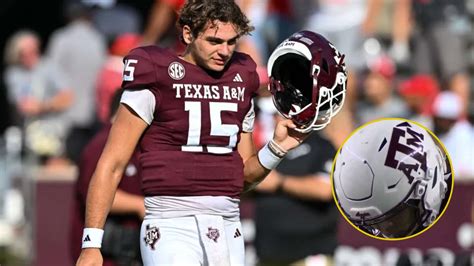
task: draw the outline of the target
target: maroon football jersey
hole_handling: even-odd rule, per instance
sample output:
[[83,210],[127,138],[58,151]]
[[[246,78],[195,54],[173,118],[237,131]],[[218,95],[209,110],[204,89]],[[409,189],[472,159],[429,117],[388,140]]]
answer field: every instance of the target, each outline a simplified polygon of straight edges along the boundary
[[147,46],[132,50],[124,59],[125,66],[122,87],[128,90],[148,89],[153,93],[156,103],[153,121],[144,133],[139,145],[141,153],[140,160],[142,179],[142,188],[147,196],[163,195],[174,196],[198,196],[202,195],[238,197],[243,186],[243,162],[236,149],[244,118],[251,108],[251,101],[260,85],[254,61],[246,54],[235,52],[231,60],[221,73],[209,72],[198,66],[183,60],[170,51],[154,46]]

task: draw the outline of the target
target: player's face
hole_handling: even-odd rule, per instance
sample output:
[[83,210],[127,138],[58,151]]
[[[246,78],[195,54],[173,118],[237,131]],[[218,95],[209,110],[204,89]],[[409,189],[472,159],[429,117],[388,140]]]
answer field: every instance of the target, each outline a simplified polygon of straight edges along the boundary
[[236,47],[236,43],[239,37],[234,24],[230,23],[225,23],[217,20],[214,25],[211,24],[205,28],[205,30],[189,43],[187,52],[184,57],[185,59],[202,67],[214,71],[222,71],[230,59]]

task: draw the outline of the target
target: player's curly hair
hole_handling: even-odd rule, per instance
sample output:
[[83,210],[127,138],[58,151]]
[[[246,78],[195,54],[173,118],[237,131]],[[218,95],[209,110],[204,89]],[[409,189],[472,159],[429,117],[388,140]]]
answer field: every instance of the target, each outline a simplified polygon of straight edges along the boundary
[[234,0],[188,0],[180,11],[180,15],[177,24],[180,30],[186,25],[190,27],[193,36],[197,37],[200,32],[204,30],[208,23],[215,23],[216,21],[229,22],[237,26],[238,34],[241,36],[250,34],[254,27],[250,25],[250,21],[235,2]]

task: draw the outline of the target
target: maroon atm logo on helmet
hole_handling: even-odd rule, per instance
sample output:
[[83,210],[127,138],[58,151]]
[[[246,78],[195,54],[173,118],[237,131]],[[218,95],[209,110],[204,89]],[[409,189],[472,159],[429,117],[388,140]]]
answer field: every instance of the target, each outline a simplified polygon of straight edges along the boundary
[[[395,126],[393,129],[385,162],[386,166],[402,171],[408,179],[410,184],[414,181],[414,174],[420,170],[427,171],[427,154],[423,147],[424,135],[425,134],[415,131],[408,122],[404,122]],[[387,142],[388,140],[384,139],[378,151],[380,151]],[[397,157],[397,153],[402,155]],[[412,159],[414,160],[407,160]]]
[[344,55],[340,53],[336,47],[330,42],[328,42],[328,44],[334,51],[334,59],[338,65],[340,65],[345,72],[346,68],[344,61]]

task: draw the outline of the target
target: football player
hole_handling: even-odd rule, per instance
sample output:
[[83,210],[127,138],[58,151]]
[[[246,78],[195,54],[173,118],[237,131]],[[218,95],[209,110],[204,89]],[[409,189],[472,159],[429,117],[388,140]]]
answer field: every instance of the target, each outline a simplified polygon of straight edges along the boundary
[[[244,189],[253,187],[259,182],[278,164],[288,151],[299,145],[309,132],[303,129],[310,127],[316,112],[303,112],[307,117],[294,123],[292,114],[276,125],[273,139],[258,152],[254,148],[252,134],[254,116],[253,99],[259,86],[256,65],[249,56],[235,51],[238,39],[252,30],[248,20],[233,0],[203,0],[187,2],[181,11],[178,23],[182,31],[181,37],[187,48],[181,56],[153,45],[132,50],[124,59],[123,86],[125,90],[117,116],[91,182],[87,198],[86,217],[81,256],[76,265],[98,265],[103,261],[100,250],[104,224],[124,168],[137,144],[140,150],[140,171],[146,211],[141,233],[141,249],[144,265],[244,265],[244,244],[239,216],[239,195]],[[302,34],[296,41],[307,47],[298,46],[299,50],[286,49],[281,53],[304,53],[308,68],[306,73],[317,79],[319,71],[332,72],[335,52],[323,37],[311,50],[307,39]],[[314,81],[307,90],[328,86],[332,89],[332,84],[329,80],[318,85]],[[318,104],[318,94],[314,93],[309,105],[306,109],[313,108]],[[278,91],[283,91],[284,87],[280,86]]]

